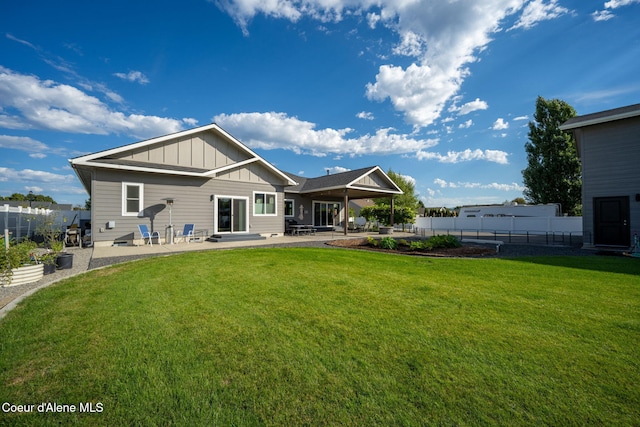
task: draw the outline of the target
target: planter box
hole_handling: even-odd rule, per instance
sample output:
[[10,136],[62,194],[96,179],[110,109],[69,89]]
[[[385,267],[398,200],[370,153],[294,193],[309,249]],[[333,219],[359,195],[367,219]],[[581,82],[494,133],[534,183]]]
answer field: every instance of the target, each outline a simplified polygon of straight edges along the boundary
[[35,282],[39,280],[43,277],[44,268],[44,264],[36,264],[38,265],[33,265],[12,269],[12,277],[8,283],[4,280],[0,278],[0,283],[4,286],[16,286],[24,284],[31,283]]
[[383,226],[385,227],[379,227],[379,234],[393,234],[393,227],[389,227]]

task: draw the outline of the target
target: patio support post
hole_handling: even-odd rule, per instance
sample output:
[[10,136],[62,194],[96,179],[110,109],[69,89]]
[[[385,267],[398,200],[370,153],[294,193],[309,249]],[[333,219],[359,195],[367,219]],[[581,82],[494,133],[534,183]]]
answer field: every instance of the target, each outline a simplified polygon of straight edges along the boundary
[[349,203],[348,192],[349,191],[345,190],[344,197],[344,211],[345,213],[344,230],[343,232],[346,237],[348,235],[348,231],[349,211]]
[[395,214],[394,209],[395,211],[394,202],[394,198],[395,197],[391,196],[390,201],[390,212],[391,210],[390,217],[391,215],[390,222],[390,226],[393,227],[394,225],[394,218]]

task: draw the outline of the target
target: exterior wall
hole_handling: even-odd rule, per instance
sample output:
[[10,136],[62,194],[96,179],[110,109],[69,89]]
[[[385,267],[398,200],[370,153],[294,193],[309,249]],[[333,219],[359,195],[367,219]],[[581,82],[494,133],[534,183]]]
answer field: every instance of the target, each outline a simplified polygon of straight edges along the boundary
[[369,187],[378,188],[389,189],[388,185],[382,177],[375,173],[371,173],[356,182],[356,185]]
[[[140,238],[137,224],[147,224],[152,231],[159,231],[163,239],[165,235],[165,228],[169,223],[169,209],[164,198],[175,197],[175,202],[171,210],[171,218],[176,230],[181,230],[185,223],[194,223],[197,230],[207,230],[209,235],[214,234],[214,204],[211,200],[212,195],[222,196],[245,197],[249,200],[249,233],[270,234],[284,232],[283,212],[284,206],[284,196],[283,187],[265,183],[238,181],[227,179],[168,176],[160,174],[116,171],[101,169],[95,171],[92,186],[92,225],[94,242],[130,241]],[[122,182],[143,184],[143,210],[140,216],[122,216]],[[276,192],[277,196],[276,216],[253,216],[253,191]],[[115,227],[111,229],[107,228],[108,221],[115,221]]]
[[248,159],[250,155],[234,144],[231,144],[214,131],[209,131],[144,147],[134,150],[130,150],[119,154],[117,158],[151,163],[190,167],[205,169],[215,169]]
[[580,154],[582,165],[583,187],[582,191],[583,209],[583,224],[584,240],[586,245],[593,243],[594,227],[594,213],[593,198],[598,197],[628,196],[630,200],[630,220],[631,242],[633,242],[633,234],[636,230],[640,235],[640,202],[636,201],[636,194],[640,194],[640,117],[635,117],[582,128],[576,131],[576,135],[580,142]]
[[285,218],[286,219],[291,219],[295,221],[299,224],[307,224],[312,225],[314,222],[314,210],[313,212],[314,202],[331,202],[340,203],[341,207],[339,214],[338,223],[336,226],[342,226],[345,217],[344,210],[344,198],[326,197],[312,198],[304,197],[295,193],[286,193],[284,198],[294,200],[294,216]]

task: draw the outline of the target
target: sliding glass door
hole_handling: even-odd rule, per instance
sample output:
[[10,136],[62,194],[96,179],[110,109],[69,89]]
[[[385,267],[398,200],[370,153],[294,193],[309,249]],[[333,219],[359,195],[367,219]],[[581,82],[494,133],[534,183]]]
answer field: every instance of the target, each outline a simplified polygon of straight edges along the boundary
[[248,202],[248,198],[235,198],[222,196],[216,198],[216,233],[225,233],[246,232],[248,229],[248,212],[247,208]]
[[313,225],[317,227],[322,227],[338,225],[340,222],[340,216],[341,204],[334,202],[313,202],[314,208]]

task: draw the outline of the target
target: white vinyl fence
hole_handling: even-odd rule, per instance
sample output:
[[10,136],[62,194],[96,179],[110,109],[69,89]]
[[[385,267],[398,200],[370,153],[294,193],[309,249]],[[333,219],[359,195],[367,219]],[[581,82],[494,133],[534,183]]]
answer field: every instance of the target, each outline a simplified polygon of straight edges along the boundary
[[581,243],[583,238],[582,217],[473,217],[469,218],[449,217],[416,217],[415,232],[424,236],[431,236],[437,234],[451,234],[466,238],[489,238],[514,243],[570,244],[576,244]]
[[67,227],[74,223],[78,225],[80,220],[86,220],[90,219],[90,211],[56,210],[45,208],[15,207],[5,204],[0,206],[0,225],[1,229],[0,234],[4,234],[4,230],[8,230],[11,239],[20,240],[24,238],[31,238],[36,234],[43,223],[50,215],[54,215],[54,227],[60,230],[60,233],[64,233]]

